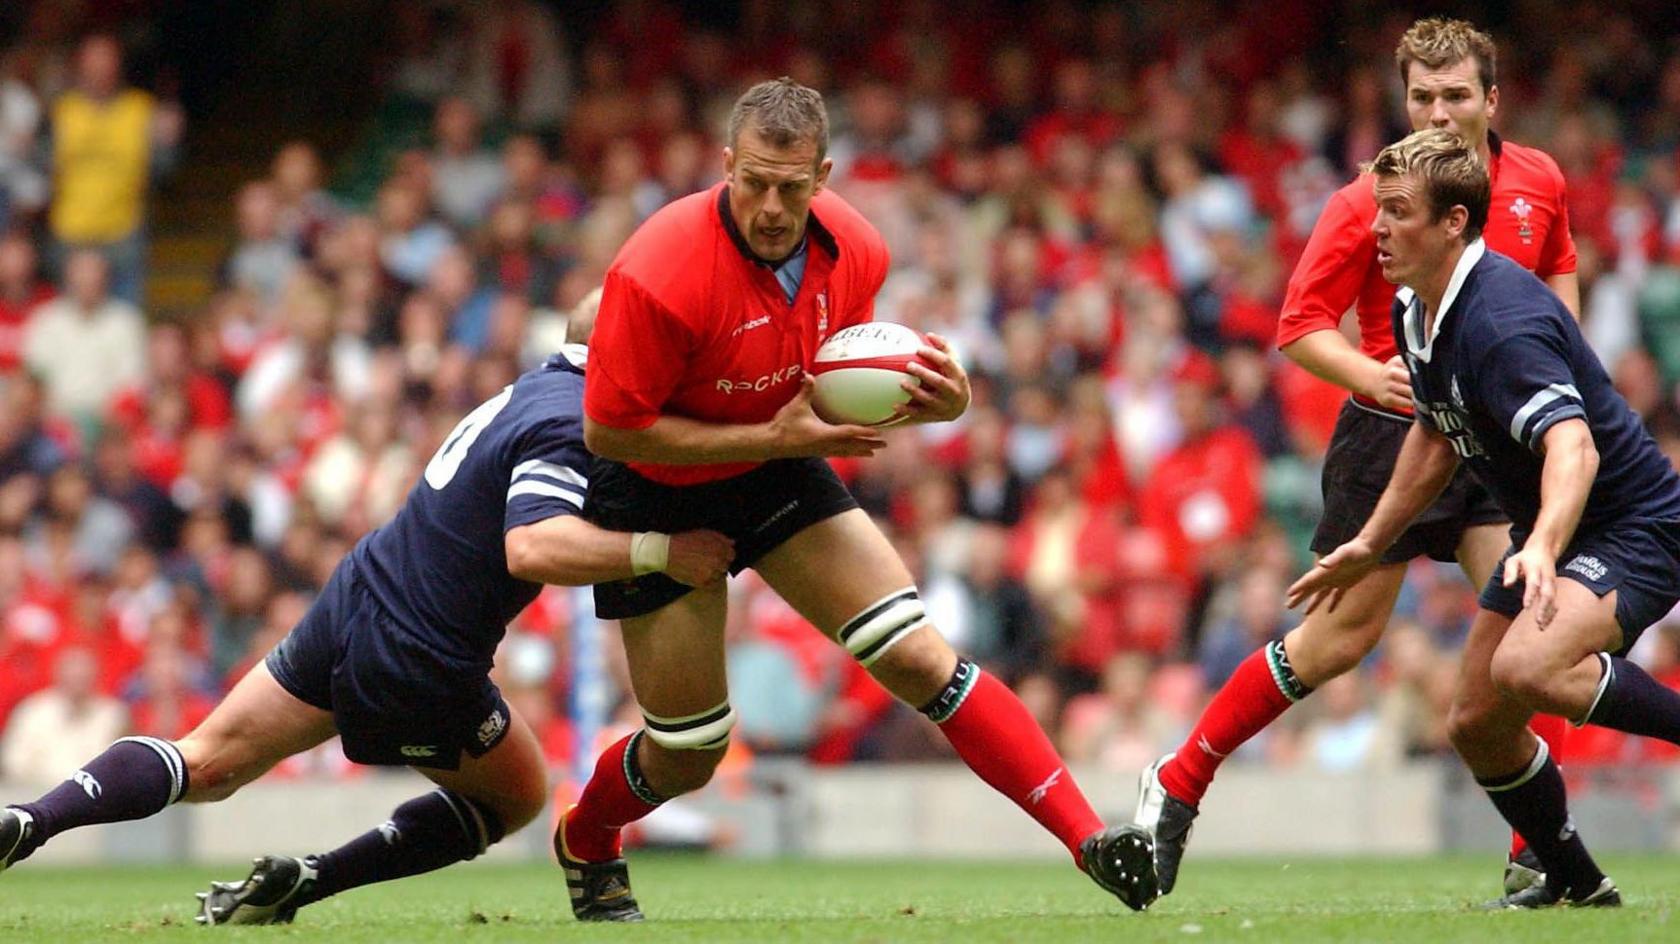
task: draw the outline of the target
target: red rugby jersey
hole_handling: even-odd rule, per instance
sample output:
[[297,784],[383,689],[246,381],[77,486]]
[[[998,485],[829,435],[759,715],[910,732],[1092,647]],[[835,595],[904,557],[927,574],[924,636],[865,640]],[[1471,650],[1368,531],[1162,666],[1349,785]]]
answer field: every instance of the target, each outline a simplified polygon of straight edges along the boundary
[[[813,199],[807,236],[807,261],[800,288],[791,305],[770,266],[754,258],[729,216],[725,184],[676,201],[651,216],[629,239],[608,270],[590,348],[584,411],[592,421],[615,428],[644,429],[664,413],[723,425],[767,422],[794,394],[818,347],[836,330],[872,319],[874,298],[888,273],[889,253],[877,230],[840,197],[825,189]],[[695,484],[740,474],[757,466],[757,462],[702,465],[630,464],[639,474],[669,485]]]
[[[1398,352],[1389,311],[1397,287],[1385,280],[1376,259],[1376,240],[1370,228],[1377,209],[1370,175],[1363,174],[1334,194],[1320,217],[1289,282],[1278,328],[1277,344],[1281,349],[1313,331],[1337,328],[1349,307],[1357,307],[1362,353],[1384,363]],[[1490,132],[1492,200],[1484,237],[1489,247],[1514,259],[1543,279],[1576,270],[1576,249],[1569,230],[1565,183],[1557,164],[1543,151],[1506,142]]]

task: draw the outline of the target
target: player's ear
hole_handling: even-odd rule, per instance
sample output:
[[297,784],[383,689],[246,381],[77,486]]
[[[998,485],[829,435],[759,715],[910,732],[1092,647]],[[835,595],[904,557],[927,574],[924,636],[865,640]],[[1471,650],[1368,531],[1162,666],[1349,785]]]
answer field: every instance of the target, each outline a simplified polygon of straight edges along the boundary
[[725,179],[733,184],[733,168],[735,161],[735,154],[731,147],[726,146],[723,150],[723,167]]
[[832,159],[825,157],[818,165],[813,192],[813,195],[820,192],[825,187],[832,168]]
[[1450,208],[1446,217],[1448,235],[1456,239],[1464,237],[1467,228],[1469,216],[1467,207],[1461,204],[1457,204]]
[[1486,97],[1487,101],[1486,114],[1489,119],[1493,118],[1497,108],[1499,97],[1499,88],[1496,84],[1487,89]]

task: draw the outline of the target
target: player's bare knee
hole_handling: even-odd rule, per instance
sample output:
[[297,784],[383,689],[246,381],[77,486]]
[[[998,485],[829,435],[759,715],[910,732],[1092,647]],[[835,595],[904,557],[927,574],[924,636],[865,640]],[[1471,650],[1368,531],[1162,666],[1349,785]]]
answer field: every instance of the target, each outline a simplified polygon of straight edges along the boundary
[[492,811],[500,821],[503,835],[510,835],[535,820],[543,811],[547,803],[546,784],[543,778],[535,779],[523,778],[516,784],[511,784],[497,791],[494,795],[481,798],[471,797],[477,802]]
[[668,797],[697,790],[706,785],[726,753],[731,731],[736,721],[736,714],[726,701],[712,709],[684,716],[672,717],[657,716],[644,711],[644,735],[637,744],[643,774],[658,793]]
[[240,762],[240,752],[235,745],[223,743],[220,739],[203,737],[196,733],[175,743],[187,770],[187,788],[182,798],[184,802],[215,802],[226,799],[261,772],[247,769],[254,765]]
[[215,762],[208,762],[202,765],[189,767],[188,788],[183,797],[183,802],[217,802],[229,798],[252,778],[242,777],[237,769]]
[[548,801],[546,776],[520,778],[499,800],[496,808],[508,835],[534,821],[543,811]]
[[1514,701],[1527,706],[1544,702],[1547,698],[1553,671],[1549,661],[1542,654],[1502,644],[1495,652],[1490,663],[1490,676],[1496,688]]

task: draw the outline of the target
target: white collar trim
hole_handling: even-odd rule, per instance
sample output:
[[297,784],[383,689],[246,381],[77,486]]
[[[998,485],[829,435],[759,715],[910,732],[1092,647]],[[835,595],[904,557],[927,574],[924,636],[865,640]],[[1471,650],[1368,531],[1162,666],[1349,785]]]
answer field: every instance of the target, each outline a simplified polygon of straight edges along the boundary
[[585,344],[566,343],[561,346],[558,352],[572,364],[577,367],[582,368],[586,366],[588,350]]
[[1399,287],[1395,296],[1405,307],[1403,321],[1408,351],[1424,362],[1430,362],[1435,341],[1468,274],[1486,253],[1485,241],[1479,238],[1467,246],[1454,268],[1441,303],[1441,309],[1436,315],[1427,340],[1422,339],[1423,305],[1410,287]]

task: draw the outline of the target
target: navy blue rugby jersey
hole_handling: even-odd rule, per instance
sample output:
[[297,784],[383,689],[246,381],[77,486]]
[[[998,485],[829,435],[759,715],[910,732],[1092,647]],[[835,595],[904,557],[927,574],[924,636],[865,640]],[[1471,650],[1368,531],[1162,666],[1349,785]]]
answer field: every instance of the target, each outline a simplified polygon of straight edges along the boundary
[[1601,459],[1577,533],[1642,519],[1680,519],[1680,480],[1637,416],[1619,394],[1565,306],[1543,282],[1510,258],[1487,249],[1480,239],[1466,249],[1452,275],[1429,337],[1424,337],[1422,303],[1409,288],[1399,289],[1392,311],[1396,340],[1410,370],[1417,421],[1449,437],[1456,451],[1512,519],[1514,542],[1526,541],[1540,509],[1544,433],[1559,422],[1577,417],[1587,421]]
[[459,664],[487,669],[508,622],[536,597],[542,585],[513,577],[506,568],[505,531],[558,515],[581,514],[592,459],[584,446],[582,415],[586,348],[569,344],[540,367],[529,372],[466,415],[447,436],[394,519],[364,537],[350,553],[361,579],[398,625],[435,652]]

